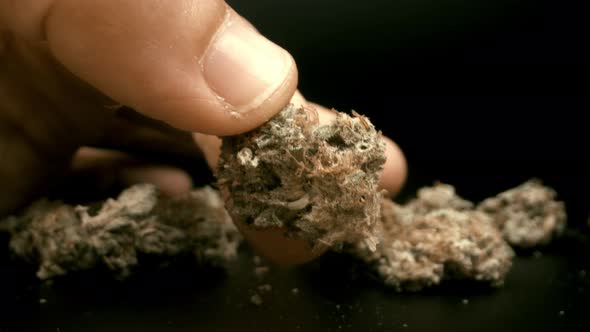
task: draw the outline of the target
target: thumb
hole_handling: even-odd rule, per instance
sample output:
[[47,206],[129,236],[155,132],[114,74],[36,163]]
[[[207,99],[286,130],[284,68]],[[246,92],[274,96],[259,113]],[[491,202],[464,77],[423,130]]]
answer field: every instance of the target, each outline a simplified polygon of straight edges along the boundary
[[127,105],[148,116],[162,120],[180,129],[218,135],[232,135],[252,129],[266,121],[287,104],[296,89],[298,72],[290,54],[261,35],[246,21],[221,0],[183,0],[169,1],[153,0],[131,1],[104,0],[98,1],[54,0],[45,18],[45,31],[50,51],[57,60],[74,74],[117,102]]

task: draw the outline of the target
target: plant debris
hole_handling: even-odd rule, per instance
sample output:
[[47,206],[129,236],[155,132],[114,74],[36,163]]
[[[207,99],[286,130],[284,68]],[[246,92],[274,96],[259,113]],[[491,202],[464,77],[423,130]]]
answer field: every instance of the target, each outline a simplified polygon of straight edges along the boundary
[[360,242],[352,249],[352,253],[367,263],[377,274],[384,284],[399,290],[416,291],[435,285],[446,279],[471,279],[485,281],[495,286],[501,285],[511,266],[513,255],[512,249],[507,245],[489,217],[481,212],[456,210],[449,208],[442,208],[430,211],[415,211],[408,207],[403,207],[384,199],[382,203],[382,217],[378,233],[380,237],[377,251],[372,251]]
[[425,287],[438,284],[444,279],[465,278],[486,281],[495,286],[501,285],[511,266],[514,253],[503,237],[513,244],[538,244],[565,225],[565,214],[562,203],[554,202],[554,192],[533,181],[483,202],[479,206],[458,196],[451,185],[439,183],[434,186],[420,189],[417,198],[402,207],[382,197],[377,188],[378,176],[384,162],[384,147],[379,134],[365,117],[356,115],[352,117],[339,113],[336,122],[321,127],[313,110],[289,106],[270,121],[258,129],[245,134],[224,139],[218,174],[219,185],[227,194],[225,201],[232,216],[254,227],[285,227],[288,233],[306,239],[313,244],[354,243],[347,247],[374,269],[386,284],[401,290],[419,290]]
[[519,186],[501,193],[494,197],[489,198],[480,203],[477,208],[491,216],[505,238],[511,245],[528,248],[548,244],[554,237],[559,235],[564,231],[566,224],[566,214],[564,202],[555,201],[556,193],[553,189],[543,186],[539,180],[531,180]]
[[385,160],[385,146],[380,134],[366,118],[355,113],[353,117],[339,112],[334,123],[323,125],[318,124],[318,114],[314,109],[302,108],[289,105],[263,126],[245,134],[224,138],[217,177],[220,188],[229,194],[225,198],[226,206],[232,217],[258,228],[284,227],[289,235],[305,239],[313,246],[321,244],[330,246],[347,241],[364,241],[373,251],[376,246],[374,227],[379,218],[382,193],[378,189],[379,175]]
[[385,199],[382,201],[381,218],[377,228],[379,243],[376,251],[369,250],[362,242],[349,248],[350,252],[361,259],[377,274],[384,284],[399,290],[417,291],[437,284],[446,279],[471,279],[488,282],[494,286],[502,285],[511,266],[514,253],[506,241],[514,245],[530,247],[547,243],[565,227],[566,217],[563,203],[555,201],[555,193],[552,189],[545,187],[538,180],[531,180],[517,187],[485,200],[478,206],[458,196],[453,186],[440,183],[419,190],[417,198],[402,206]]
[[473,203],[457,195],[454,187],[450,185],[438,182],[433,186],[420,188],[417,193],[417,197],[406,204],[405,207],[417,214],[423,214],[445,208],[460,211],[466,211],[471,210],[475,207]]
[[40,200],[28,207],[22,215],[9,217],[2,222],[8,223],[12,235],[10,245],[12,252],[23,259],[40,263],[37,275],[40,279],[48,279],[74,271],[90,269],[96,266],[105,266],[119,278],[126,278],[138,263],[138,254],[148,254],[165,258],[192,252],[201,263],[220,264],[236,256],[236,251],[241,238],[224,208],[218,193],[209,187],[196,190],[180,198],[167,198],[160,194],[154,185],[143,184],[131,187],[122,192],[117,199],[107,199],[97,211],[87,206],[73,206],[57,201]]
[[[385,160],[385,143],[368,119],[355,113],[352,117],[339,112],[332,123],[320,126],[316,110],[289,105],[263,126],[245,134],[224,138],[217,177],[228,210],[236,221],[260,228],[282,227],[288,235],[306,239],[312,246],[345,244],[345,249],[362,260],[387,285],[399,290],[417,291],[449,279],[475,279],[496,286],[501,285],[511,266],[514,253],[506,241],[515,246],[530,247],[548,243],[565,228],[566,219],[564,203],[555,200],[555,192],[534,180],[485,200],[477,205],[458,196],[452,186],[440,183],[419,190],[417,198],[402,206],[386,199],[378,188],[379,175]],[[109,199],[96,209],[85,206],[71,206],[58,201],[40,200],[30,206],[22,215],[9,217],[3,221],[12,234],[10,247],[17,256],[40,264],[37,276],[44,279],[104,265],[120,278],[127,277],[138,263],[138,254],[147,254],[165,258],[191,252],[203,262],[224,262],[234,257],[241,238],[224,207],[218,193],[210,188],[195,190],[185,197],[175,199],[163,197],[153,185],[137,185],[126,190],[115,200]],[[249,300],[259,306],[263,301],[260,293],[269,292],[273,287],[263,283]],[[256,255],[254,272],[260,280],[270,269]]]

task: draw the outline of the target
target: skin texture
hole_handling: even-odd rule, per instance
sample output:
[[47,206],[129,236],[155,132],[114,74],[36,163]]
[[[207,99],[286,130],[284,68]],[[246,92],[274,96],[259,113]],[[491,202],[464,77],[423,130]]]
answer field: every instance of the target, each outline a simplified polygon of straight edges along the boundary
[[[317,107],[324,121],[329,121],[330,111],[320,106],[309,104],[297,91],[297,68],[289,53],[260,35],[249,23],[220,0],[137,1],[93,0],[5,0],[0,3],[0,154],[7,162],[0,164],[0,215],[10,213],[51,189],[59,179],[81,172],[95,179],[92,183],[105,187],[115,179],[129,184],[146,181],[153,182],[169,194],[185,193],[191,185],[190,177],[182,170],[168,166],[165,159],[155,164],[121,152],[135,149],[189,155],[202,151],[210,165],[214,165],[219,152],[218,136],[239,134],[259,126],[291,102]],[[406,173],[406,165],[402,153],[394,143],[388,139],[387,161],[380,183],[392,194],[401,189]],[[116,106],[122,104],[130,107],[146,117],[163,121],[167,127],[127,118]],[[275,242],[248,236],[253,241]]]

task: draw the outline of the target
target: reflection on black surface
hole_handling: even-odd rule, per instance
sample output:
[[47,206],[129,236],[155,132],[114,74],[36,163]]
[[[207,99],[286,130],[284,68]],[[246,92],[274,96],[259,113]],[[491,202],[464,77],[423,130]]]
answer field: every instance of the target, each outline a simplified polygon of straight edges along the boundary
[[[248,331],[386,331],[402,329],[412,330],[469,331],[475,329],[482,331],[496,331],[500,329],[530,331],[583,331],[586,320],[586,304],[590,290],[590,242],[585,234],[571,233],[554,245],[542,249],[542,254],[526,254],[518,258],[503,288],[491,289],[475,283],[450,282],[422,293],[398,293],[383,289],[352,260],[342,255],[330,254],[306,266],[288,270],[274,268],[262,279],[255,275],[252,254],[243,247],[239,259],[230,265],[227,272],[214,269],[200,269],[186,262],[162,270],[144,269],[126,282],[115,281],[95,271],[81,273],[57,280],[52,284],[43,284],[32,278],[32,271],[21,265],[9,263],[4,256],[1,264],[10,269],[3,269],[0,287],[4,317],[1,324],[5,331],[77,331],[133,330],[152,331],[181,331],[190,330],[223,331],[233,330]],[[273,287],[269,293],[261,293],[263,304],[259,307],[250,302],[250,296],[257,291],[257,286],[267,283]]]

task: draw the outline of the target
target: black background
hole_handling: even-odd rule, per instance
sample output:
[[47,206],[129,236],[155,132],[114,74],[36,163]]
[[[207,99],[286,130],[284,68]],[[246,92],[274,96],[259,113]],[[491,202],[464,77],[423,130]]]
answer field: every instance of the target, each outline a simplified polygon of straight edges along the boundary
[[[395,331],[399,330],[472,331],[586,331],[590,320],[586,312],[590,301],[590,246],[586,221],[590,213],[589,193],[588,113],[587,39],[588,18],[582,1],[484,0],[367,0],[363,1],[309,0],[234,0],[229,3],[259,28],[261,32],[291,52],[298,63],[301,91],[311,100],[344,111],[354,109],[369,116],[373,122],[404,149],[409,162],[409,181],[400,198],[409,197],[417,187],[438,180],[454,184],[462,196],[476,201],[537,176],[556,189],[568,208],[572,230],[556,243],[537,252],[521,252],[503,288],[494,291],[480,285],[451,284],[420,294],[398,294],[381,289],[345,258],[329,255],[307,266],[289,270],[273,269],[268,277],[259,281],[253,273],[252,253],[245,247],[227,272],[197,269],[189,263],[158,272],[147,269],[124,283],[112,281],[96,271],[59,280],[52,285],[37,282],[30,268],[9,260],[7,252],[0,253],[0,331],[341,331]],[[259,308],[248,301],[258,285],[268,282],[273,288]],[[297,286],[298,296],[290,291]]]
[[589,25],[583,1],[509,0],[482,1],[454,0],[372,0],[364,1],[312,0],[290,1],[257,0],[253,1],[230,1],[236,10],[252,21],[262,33],[291,52],[297,61],[300,75],[300,89],[308,99],[342,111],[356,110],[369,116],[379,129],[397,142],[406,153],[410,167],[410,181],[404,196],[413,193],[416,187],[438,179],[456,185],[459,192],[471,199],[477,200],[516,185],[531,177],[538,177],[557,189],[566,201],[576,224],[587,216],[590,209],[585,188],[590,185],[589,122],[585,116],[590,108],[587,69],[590,53],[587,49]]

